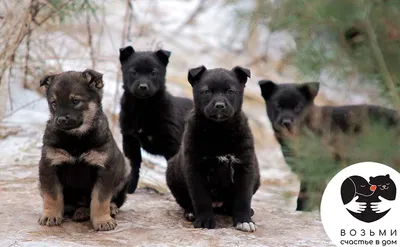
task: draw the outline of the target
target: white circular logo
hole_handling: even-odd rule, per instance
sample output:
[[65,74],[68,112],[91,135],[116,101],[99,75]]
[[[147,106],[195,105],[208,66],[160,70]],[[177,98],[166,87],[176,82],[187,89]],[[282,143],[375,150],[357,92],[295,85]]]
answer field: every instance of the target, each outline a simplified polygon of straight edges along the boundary
[[321,203],[321,218],[325,231],[336,246],[400,246],[400,173],[388,166],[379,163],[369,162],[364,162],[352,165],[339,172],[328,184],[324,192]]

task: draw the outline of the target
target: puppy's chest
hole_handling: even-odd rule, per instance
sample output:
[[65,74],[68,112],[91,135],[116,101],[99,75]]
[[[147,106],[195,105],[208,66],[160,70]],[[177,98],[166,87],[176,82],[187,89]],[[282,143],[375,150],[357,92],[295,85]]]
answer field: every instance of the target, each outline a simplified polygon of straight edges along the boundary
[[104,151],[96,150],[97,146],[93,145],[82,145],[85,143],[69,143],[71,144],[60,146],[44,146],[45,156],[50,166],[57,166],[64,165],[76,167],[88,165],[96,167],[105,167],[110,158],[108,151]]
[[81,164],[66,164],[57,167],[57,174],[61,184],[66,188],[88,189],[92,188],[97,178],[97,168],[89,165]]
[[93,149],[97,147],[98,145],[94,137],[92,138],[72,139],[65,139],[67,140],[61,139],[58,144],[61,146],[56,145],[58,146],[58,147],[66,152],[73,157],[78,158],[83,154],[88,152]]
[[209,190],[213,198],[220,199],[224,197],[228,191],[230,191],[235,182],[235,171],[237,171],[237,166],[240,164],[240,160],[235,156],[231,154],[222,155],[211,157],[203,157],[203,164],[206,168],[204,172],[206,179],[206,183]]
[[134,135],[139,139],[143,147],[144,146],[150,146],[163,140],[162,136],[164,136],[168,135],[168,130],[167,121],[160,119],[155,118],[153,119],[142,119],[142,121],[139,119],[131,123],[131,130]]

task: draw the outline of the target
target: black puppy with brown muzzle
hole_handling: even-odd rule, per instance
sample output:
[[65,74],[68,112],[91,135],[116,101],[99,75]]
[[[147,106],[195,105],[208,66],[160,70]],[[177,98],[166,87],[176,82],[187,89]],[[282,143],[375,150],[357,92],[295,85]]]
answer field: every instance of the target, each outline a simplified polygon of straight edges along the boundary
[[142,160],[141,152],[141,148],[152,154],[164,156],[168,160],[178,152],[184,129],[184,121],[189,110],[193,108],[193,104],[192,100],[185,98],[172,96],[166,89],[166,76],[167,66],[169,62],[170,52],[165,50],[151,51],[136,51],[130,46],[120,49],[120,59],[123,76],[123,84],[124,92],[121,101],[120,124],[123,141],[123,150],[127,158],[131,161],[132,169],[132,178],[128,188],[128,193],[132,193],[136,190],[139,178],[139,172]]
[[126,199],[126,190],[131,168],[126,162],[122,153],[117,146],[109,127],[107,118],[103,112],[101,103],[103,91],[103,85],[102,74],[96,71],[88,69],[82,72],[69,71],[54,75],[45,76],[39,84],[46,87],[46,95],[50,111],[50,115],[43,138],[42,156],[39,165],[39,178],[41,195],[43,199],[43,213],[39,220],[39,224],[50,226],[61,224],[64,214],[68,214],[72,210],[72,219],[76,221],[91,220],[95,230],[105,231],[114,229],[117,225],[114,217]]
[[246,82],[250,74],[249,70],[238,66],[230,70],[220,68],[209,70],[203,66],[189,70],[188,79],[193,88],[193,93],[195,106],[193,111],[189,114],[186,124],[181,147],[178,153],[168,162],[167,175],[167,183],[178,204],[185,210],[185,219],[194,220],[194,228],[215,228],[216,224],[214,213],[231,214],[235,228],[244,231],[256,231],[256,226],[251,218],[253,212],[251,208],[251,201],[260,184],[259,168],[254,146],[254,142],[247,118],[242,110],[243,95]]
[[[297,136],[303,132],[305,128],[320,136],[327,138],[331,144],[335,146],[337,140],[341,134],[348,136],[356,134],[360,134],[366,131],[366,126],[376,121],[384,124],[389,128],[400,125],[399,117],[394,110],[374,105],[365,105],[325,106],[318,106],[314,104],[314,100],[318,93],[319,89],[319,82],[312,82],[296,84],[292,83],[277,84],[269,80],[261,80],[259,82],[262,96],[266,102],[267,114],[273,128],[276,139],[280,143],[283,154],[288,164],[290,163],[289,157],[293,154],[287,144],[292,136]],[[297,210],[301,211],[305,210],[308,199],[307,190],[307,184],[301,180],[301,187],[297,202]],[[341,160],[340,153],[334,150],[334,159]]]

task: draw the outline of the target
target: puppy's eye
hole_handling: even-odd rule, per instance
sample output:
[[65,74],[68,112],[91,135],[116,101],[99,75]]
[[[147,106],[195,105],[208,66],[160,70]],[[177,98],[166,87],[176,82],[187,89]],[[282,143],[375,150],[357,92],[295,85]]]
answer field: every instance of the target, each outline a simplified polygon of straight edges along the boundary
[[207,95],[211,94],[211,92],[208,88],[207,90],[205,90],[204,89],[203,94]]
[[75,105],[78,105],[81,101],[77,99],[72,99],[72,103]]
[[158,72],[157,71],[153,71],[149,74],[154,77],[158,75]]
[[295,112],[300,112],[302,108],[302,105],[297,105],[294,109]]
[[365,187],[365,185],[361,185],[361,187]]
[[52,101],[51,104],[54,109],[56,106],[56,101]]
[[280,111],[282,108],[279,104],[275,104],[275,106],[276,110]]
[[131,75],[134,76],[138,75],[136,74],[138,73],[134,70],[135,71],[131,71]]
[[388,186],[391,184],[389,183],[385,184]]
[[230,89],[226,92],[230,95],[236,94],[235,93],[235,91],[231,89]]

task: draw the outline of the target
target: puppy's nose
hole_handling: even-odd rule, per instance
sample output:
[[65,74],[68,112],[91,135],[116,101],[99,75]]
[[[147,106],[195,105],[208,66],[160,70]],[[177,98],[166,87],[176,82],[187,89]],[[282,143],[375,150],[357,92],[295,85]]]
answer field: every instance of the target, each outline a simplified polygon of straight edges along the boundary
[[221,110],[219,109],[223,109],[227,106],[224,105],[226,104],[222,102],[217,102],[214,106],[215,108]]
[[68,119],[68,118],[64,116],[59,116],[61,117],[57,117],[57,124],[63,124],[67,123]]
[[286,127],[286,128],[290,128],[292,124],[292,121],[289,119],[283,119],[282,121],[282,125]]
[[139,90],[142,91],[147,91],[148,90],[148,86],[145,84],[140,84],[138,87]]

